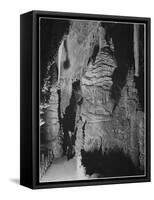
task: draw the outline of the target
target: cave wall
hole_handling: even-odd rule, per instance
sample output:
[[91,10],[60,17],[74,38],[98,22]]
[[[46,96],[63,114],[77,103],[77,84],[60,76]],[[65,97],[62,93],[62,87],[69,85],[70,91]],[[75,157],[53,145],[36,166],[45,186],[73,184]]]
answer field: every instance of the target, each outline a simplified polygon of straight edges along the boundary
[[[46,134],[45,135],[48,146],[53,152],[55,157],[61,157],[66,150],[64,140],[74,147],[77,155],[81,156],[81,151],[90,152],[101,151],[102,155],[108,153],[112,150],[118,149],[130,157],[135,166],[144,169],[145,151],[144,118],[144,111],[139,100],[139,89],[138,89],[135,75],[138,75],[140,65],[137,69],[134,65],[139,65],[141,59],[136,61],[136,53],[134,57],[134,25],[114,24],[86,21],[71,21],[68,34],[64,34],[57,52],[56,75],[56,81],[50,85],[49,94],[48,105],[45,111]],[[51,65],[51,72],[54,68]],[[141,77],[145,73],[142,71]],[[142,52],[137,52],[138,55]],[[70,138],[74,140],[73,143]],[[65,151],[63,146],[65,146]]]

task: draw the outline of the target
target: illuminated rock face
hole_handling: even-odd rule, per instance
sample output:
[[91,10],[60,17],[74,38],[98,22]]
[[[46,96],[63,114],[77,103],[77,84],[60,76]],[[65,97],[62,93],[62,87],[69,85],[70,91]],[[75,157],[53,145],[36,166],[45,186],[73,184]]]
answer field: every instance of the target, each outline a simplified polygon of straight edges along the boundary
[[55,87],[52,87],[50,91],[51,91],[51,94],[49,102],[49,106],[47,108],[46,112],[46,116],[47,130],[46,128],[47,134],[47,140],[52,142],[49,142],[49,145],[53,152],[55,158],[63,156],[62,155],[62,148],[60,142],[60,125],[58,113],[58,106],[59,108],[58,101],[58,93],[56,85]]
[[57,87],[53,84],[51,87],[50,94],[49,105],[46,109],[46,126],[48,141],[55,157],[62,157],[62,146],[65,153],[70,147],[75,148],[76,154],[80,156],[82,150],[88,152],[101,151],[102,155],[115,150],[122,151],[125,155],[129,156],[136,167],[140,167],[142,171],[144,168],[145,149],[144,122],[144,114],[139,105],[138,93],[134,78],[134,71],[132,67],[127,71],[123,86],[113,93],[118,93],[118,100],[113,97],[112,92],[115,87],[113,77],[119,66],[117,62],[116,54],[116,50],[111,36],[108,40],[106,30],[99,22],[73,22],[71,26],[68,35],[65,35],[59,48],[58,55]]
[[99,52],[94,63],[90,63],[85,73],[81,79],[81,89],[83,98],[83,102],[80,109],[80,116],[81,120],[78,123],[83,124],[84,128],[84,136],[81,135],[83,134],[82,127],[78,132],[79,136],[84,138],[84,144],[83,148],[87,151],[92,151],[95,149],[99,150],[101,147],[103,152],[104,151],[108,136],[109,136],[106,132],[104,128],[104,123],[111,122],[112,118],[112,113],[114,105],[114,101],[111,99],[110,90],[113,84],[112,79],[112,75],[116,67],[117,67],[115,59],[110,53],[110,47],[101,48],[101,52]]

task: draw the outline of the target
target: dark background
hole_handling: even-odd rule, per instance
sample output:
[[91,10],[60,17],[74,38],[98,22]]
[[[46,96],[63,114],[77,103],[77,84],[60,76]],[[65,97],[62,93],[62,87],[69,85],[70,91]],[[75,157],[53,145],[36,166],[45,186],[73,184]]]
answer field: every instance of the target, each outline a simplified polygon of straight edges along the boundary
[[46,74],[48,62],[53,60],[53,58],[56,54],[57,53],[59,44],[64,34],[68,32],[70,22],[67,20],[54,19],[50,18],[51,19],[45,18],[46,19],[42,18],[40,20],[40,67],[41,71],[40,76],[41,86],[42,88],[44,78]]

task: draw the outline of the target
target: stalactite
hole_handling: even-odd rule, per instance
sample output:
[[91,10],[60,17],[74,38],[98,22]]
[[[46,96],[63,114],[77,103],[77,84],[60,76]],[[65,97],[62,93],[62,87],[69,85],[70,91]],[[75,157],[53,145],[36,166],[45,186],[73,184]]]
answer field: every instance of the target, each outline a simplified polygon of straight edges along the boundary
[[135,76],[138,77],[139,75],[139,25],[138,24],[134,24],[134,54],[135,68]]
[[65,55],[65,53],[63,49],[63,44],[64,42],[63,39],[59,47],[58,52],[58,84],[60,82],[60,78],[61,66],[63,59],[62,59]]

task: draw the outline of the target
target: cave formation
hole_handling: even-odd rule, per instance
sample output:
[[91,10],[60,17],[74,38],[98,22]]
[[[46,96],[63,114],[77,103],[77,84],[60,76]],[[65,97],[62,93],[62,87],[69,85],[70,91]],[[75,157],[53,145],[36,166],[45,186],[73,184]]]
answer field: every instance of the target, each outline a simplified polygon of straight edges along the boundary
[[144,163],[145,157],[144,114],[144,105],[143,98],[144,90],[142,86],[144,70],[143,47],[144,30],[141,25],[137,27],[132,24],[111,23],[86,21],[72,21],[69,25],[69,31],[62,36],[60,44],[54,58],[54,63],[50,62],[47,71],[47,78],[45,79],[43,88],[44,94],[48,94],[45,99],[44,103],[43,114],[44,123],[41,127],[41,144],[47,148],[52,154],[54,158],[59,158],[65,156],[70,159],[76,156],[80,163],[84,167],[86,175],[98,174],[98,177],[102,177],[143,174],[145,169]]

